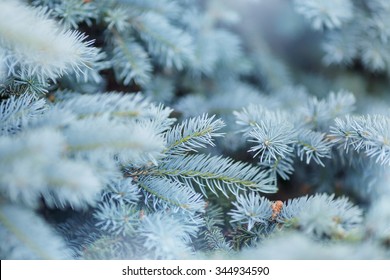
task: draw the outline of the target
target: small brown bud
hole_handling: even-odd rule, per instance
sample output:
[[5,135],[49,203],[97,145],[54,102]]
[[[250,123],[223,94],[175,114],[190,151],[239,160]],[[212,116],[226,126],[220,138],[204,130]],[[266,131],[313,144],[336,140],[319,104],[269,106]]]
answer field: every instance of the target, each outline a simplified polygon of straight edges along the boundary
[[274,221],[281,211],[283,207],[283,202],[279,200],[275,201],[271,206],[272,210],[273,213],[272,214],[272,218]]

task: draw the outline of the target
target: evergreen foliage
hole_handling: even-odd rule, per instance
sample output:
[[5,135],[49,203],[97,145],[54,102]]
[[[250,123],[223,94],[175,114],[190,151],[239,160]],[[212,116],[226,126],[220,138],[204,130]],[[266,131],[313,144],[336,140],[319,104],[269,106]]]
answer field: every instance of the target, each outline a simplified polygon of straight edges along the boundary
[[[384,259],[390,257],[390,185],[390,118],[388,102],[390,63],[390,6],[386,0],[361,1],[339,0],[294,0],[282,5],[293,25],[287,33],[296,38],[308,38],[316,42],[307,47],[307,62],[287,58],[267,40],[267,32],[260,28],[256,32],[239,24],[238,4],[233,1],[123,0],[1,0],[0,8],[0,258],[5,259],[203,259],[219,258],[242,259],[364,259]],[[266,1],[238,1],[258,8],[267,6]]]

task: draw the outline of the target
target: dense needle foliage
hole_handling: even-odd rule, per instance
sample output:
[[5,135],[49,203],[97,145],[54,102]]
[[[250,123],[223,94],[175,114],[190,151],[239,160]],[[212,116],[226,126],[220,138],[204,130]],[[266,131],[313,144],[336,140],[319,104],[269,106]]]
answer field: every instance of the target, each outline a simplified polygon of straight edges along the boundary
[[390,257],[390,111],[388,106],[390,85],[390,3],[385,0],[305,0],[283,1],[248,0],[242,1],[205,0],[0,0],[0,258],[5,259],[300,259],[384,259]]

